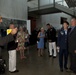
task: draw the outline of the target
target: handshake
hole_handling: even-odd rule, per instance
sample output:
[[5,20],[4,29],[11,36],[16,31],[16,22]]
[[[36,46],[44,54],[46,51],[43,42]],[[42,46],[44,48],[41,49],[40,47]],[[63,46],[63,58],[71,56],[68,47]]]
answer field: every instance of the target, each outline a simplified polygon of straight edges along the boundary
[[13,28],[15,29],[12,29],[11,34],[13,35],[17,33],[18,29],[17,28]]

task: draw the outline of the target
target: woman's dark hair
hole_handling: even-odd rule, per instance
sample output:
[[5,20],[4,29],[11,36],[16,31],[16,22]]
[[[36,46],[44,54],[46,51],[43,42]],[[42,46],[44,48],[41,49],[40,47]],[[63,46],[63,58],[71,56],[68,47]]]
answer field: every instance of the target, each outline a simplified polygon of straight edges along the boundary
[[65,22],[68,26],[69,24],[69,22],[65,21],[64,20],[63,25]]

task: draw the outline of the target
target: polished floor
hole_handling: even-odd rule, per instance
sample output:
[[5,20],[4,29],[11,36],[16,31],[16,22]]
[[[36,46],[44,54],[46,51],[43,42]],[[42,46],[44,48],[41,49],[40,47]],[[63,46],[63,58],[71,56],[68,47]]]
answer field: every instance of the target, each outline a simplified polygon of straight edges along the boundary
[[56,58],[48,57],[48,50],[46,50],[48,49],[44,50],[44,56],[42,57],[38,57],[37,53],[37,49],[36,46],[31,46],[29,52],[27,51],[25,51],[25,53],[27,57],[27,59],[25,59],[21,60],[19,54],[19,52],[17,52],[17,69],[20,71],[17,73],[13,73],[13,74],[8,72],[8,52],[4,50],[3,53],[4,59],[5,59],[7,64],[6,73],[5,75],[70,75],[70,73],[67,73],[64,69],[64,72],[60,72],[59,66],[58,63],[58,57]]

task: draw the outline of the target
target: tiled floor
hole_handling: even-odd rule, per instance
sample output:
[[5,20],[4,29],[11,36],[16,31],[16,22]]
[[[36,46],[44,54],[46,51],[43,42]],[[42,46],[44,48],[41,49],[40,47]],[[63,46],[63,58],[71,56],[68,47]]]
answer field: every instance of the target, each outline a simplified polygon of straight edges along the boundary
[[[19,73],[16,73],[12,74],[8,72],[8,68],[7,68],[6,73],[5,75],[70,75],[70,73],[65,72],[67,71],[61,72],[60,73],[58,62],[58,57],[56,58],[48,57],[48,50],[46,50],[48,49],[44,50],[44,56],[42,57],[38,57],[37,52],[37,50],[35,46],[34,46],[30,47],[30,49],[29,54],[26,50],[25,52],[27,57],[27,59],[25,59],[21,60],[19,54],[19,52],[17,52],[17,68],[19,69]],[[3,55],[6,60],[7,64],[8,62],[8,53],[5,51],[3,51]],[[8,63],[7,66],[8,67]]]

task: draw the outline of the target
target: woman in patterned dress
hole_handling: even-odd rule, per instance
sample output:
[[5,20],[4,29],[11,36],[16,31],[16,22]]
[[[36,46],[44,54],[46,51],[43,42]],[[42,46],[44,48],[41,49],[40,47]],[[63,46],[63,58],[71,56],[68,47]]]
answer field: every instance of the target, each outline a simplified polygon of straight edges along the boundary
[[23,27],[19,27],[21,28],[18,30],[20,30],[17,35],[18,45],[18,50],[20,50],[20,55],[21,59],[26,58],[24,54],[25,46],[24,48],[25,38],[25,31],[24,33]]

